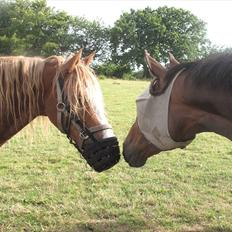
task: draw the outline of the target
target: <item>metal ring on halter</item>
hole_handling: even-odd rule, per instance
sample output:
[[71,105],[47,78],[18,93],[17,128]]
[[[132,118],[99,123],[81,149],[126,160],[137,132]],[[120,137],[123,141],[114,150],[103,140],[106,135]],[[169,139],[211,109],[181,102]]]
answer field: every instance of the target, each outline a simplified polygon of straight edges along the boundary
[[58,102],[56,106],[58,112],[59,111],[60,112],[64,112],[66,107],[66,105],[62,102]]
[[81,130],[80,133],[80,137],[84,140],[88,139],[89,137],[84,130]]

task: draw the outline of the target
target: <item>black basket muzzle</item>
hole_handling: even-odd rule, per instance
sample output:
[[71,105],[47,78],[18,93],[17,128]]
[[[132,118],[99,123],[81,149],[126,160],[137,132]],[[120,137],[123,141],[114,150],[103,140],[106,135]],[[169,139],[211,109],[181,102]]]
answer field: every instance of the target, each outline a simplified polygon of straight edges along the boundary
[[[82,135],[78,142],[73,141],[70,137],[68,133],[67,132],[67,136],[70,141],[70,143],[74,145],[82,155],[90,166],[95,170],[95,171],[100,172],[104,171],[112,167],[119,162],[120,158],[120,150],[118,141],[116,137],[111,137],[103,139],[96,139],[93,132],[92,134],[87,128],[83,128],[85,129],[81,132]],[[76,121],[72,123],[74,125],[78,125]],[[90,135],[85,135],[88,134]]]
[[116,137],[109,137],[111,138],[102,139],[90,144],[86,144],[84,147],[82,155],[86,160],[87,162],[95,171],[100,172],[104,171],[112,167],[119,162],[120,156],[120,151],[118,141]]

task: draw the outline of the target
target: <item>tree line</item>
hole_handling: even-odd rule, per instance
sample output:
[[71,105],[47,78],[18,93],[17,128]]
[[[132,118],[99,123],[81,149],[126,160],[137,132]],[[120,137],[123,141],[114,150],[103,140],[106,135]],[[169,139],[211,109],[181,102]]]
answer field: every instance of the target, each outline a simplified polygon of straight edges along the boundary
[[46,0],[8,0],[0,1],[0,55],[19,55],[36,56],[67,55],[83,47],[86,54],[96,50],[96,68],[100,74],[112,76],[121,77],[126,73],[130,73],[136,70],[142,69],[146,75],[146,68],[143,57],[144,49],[146,49],[161,62],[166,62],[167,55],[168,51],[172,51],[178,59],[185,61],[203,57],[213,51],[218,51],[217,47],[213,47],[210,42],[206,37],[206,24],[189,11],[172,7],[160,7],[156,9],[147,8],[139,10],[132,9],[128,12],[122,14],[112,27],[106,26],[100,21],[89,21],[82,17],[75,17],[70,15],[63,11],[58,11],[53,8],[48,6]]

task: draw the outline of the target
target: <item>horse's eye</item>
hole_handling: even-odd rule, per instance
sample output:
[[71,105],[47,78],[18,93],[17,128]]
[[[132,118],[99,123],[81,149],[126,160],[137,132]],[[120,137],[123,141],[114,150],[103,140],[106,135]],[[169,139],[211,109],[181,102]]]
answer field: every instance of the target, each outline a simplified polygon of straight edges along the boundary
[[149,90],[151,95],[155,95],[156,92],[159,84],[159,80],[157,79],[153,79],[150,85],[150,90]]

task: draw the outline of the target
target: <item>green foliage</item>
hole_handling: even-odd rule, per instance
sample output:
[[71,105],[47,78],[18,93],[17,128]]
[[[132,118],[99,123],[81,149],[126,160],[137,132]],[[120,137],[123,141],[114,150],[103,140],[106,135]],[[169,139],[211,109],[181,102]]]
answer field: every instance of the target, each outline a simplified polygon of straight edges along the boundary
[[56,43],[52,42],[46,42],[42,47],[42,54],[46,56],[47,55],[51,54],[55,54],[59,47],[60,46]]
[[14,33],[13,35],[8,37],[9,36],[5,36],[7,35],[0,36],[0,54],[10,54],[15,55],[19,54],[23,55],[25,51],[25,40],[23,39],[17,38],[16,34]]
[[38,55],[47,56],[55,54],[63,54],[76,51],[82,47],[86,53],[96,50],[100,61],[106,59],[107,52],[103,51],[109,51],[109,36],[108,29],[99,22],[96,21],[90,22],[83,18],[69,16],[68,14],[62,11],[56,11],[52,8],[47,6],[46,0],[18,0],[14,1],[0,1],[0,54],[8,55],[11,54]]
[[85,48],[83,52],[85,56],[93,51],[96,51],[96,56],[97,60],[102,62],[107,60],[108,59],[110,55],[109,42],[109,28],[105,26],[101,23],[95,20],[96,21],[89,21],[84,18],[74,17],[71,24],[72,32],[70,36],[70,50],[74,51],[79,49],[81,48]]
[[124,73],[122,79],[125,80],[134,80],[137,78],[131,73]]
[[48,55],[56,53],[57,54],[64,52],[68,50],[68,43],[66,40],[66,36],[69,31],[69,22],[71,18],[64,12],[56,12],[51,8],[46,5],[46,0],[37,0],[33,1],[19,0],[11,2],[0,2],[1,10],[4,9],[8,13],[0,14],[0,38],[4,38],[8,40],[7,44],[1,39],[0,50],[1,54],[14,54],[37,55]]
[[105,75],[98,75],[98,77],[97,75],[98,79],[103,80],[107,78]]
[[212,45],[207,49],[207,53],[205,54],[210,55],[221,53],[232,53],[232,47],[221,47],[216,45]]
[[160,60],[162,60],[161,56],[162,57],[167,57],[167,50],[172,50],[176,57],[185,60],[192,60],[200,57],[204,51],[205,47],[208,46],[209,41],[206,38],[206,25],[203,21],[199,19],[190,12],[182,9],[177,9],[173,7],[170,8],[166,7],[161,7],[156,10],[158,16],[161,20],[161,24],[165,26],[165,31],[162,37],[161,43],[164,44],[160,48]]
[[120,64],[129,64],[133,67],[146,67],[143,60],[144,54],[144,49],[146,49],[155,57],[160,61],[166,62],[168,51],[172,50],[176,57],[182,60],[186,60],[195,58],[201,56],[203,48],[207,45],[205,23],[192,14],[188,11],[181,9],[161,7],[156,10],[153,10],[149,8],[145,8],[144,10],[132,10],[128,13],[123,13],[117,21],[111,31],[111,41],[113,53],[113,61]]
[[[133,72],[133,76],[134,75],[136,79],[144,79],[145,78],[143,70],[138,70],[140,71]],[[149,77],[151,78],[150,75]]]
[[122,78],[125,73],[131,73],[131,70],[129,66],[127,65],[118,65],[114,63],[104,63],[104,64],[96,66],[96,70],[98,74],[103,75],[110,77],[113,77]]

